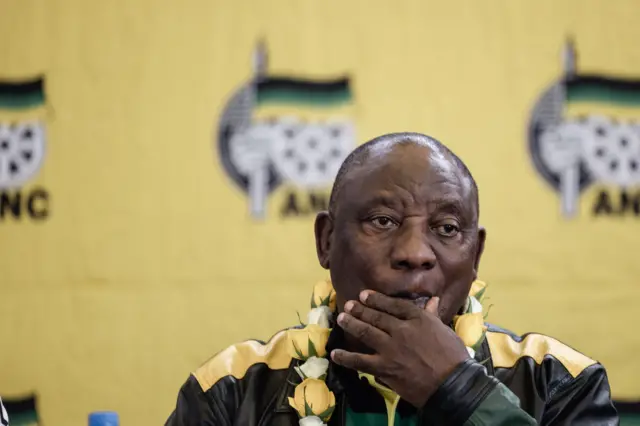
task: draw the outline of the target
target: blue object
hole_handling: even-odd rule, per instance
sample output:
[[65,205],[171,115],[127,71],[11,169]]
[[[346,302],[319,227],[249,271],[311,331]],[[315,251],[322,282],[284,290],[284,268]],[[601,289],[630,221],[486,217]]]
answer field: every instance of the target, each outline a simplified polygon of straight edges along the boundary
[[102,412],[94,412],[89,414],[89,423],[88,421],[89,426],[119,426],[119,417],[117,413],[113,412],[104,411]]

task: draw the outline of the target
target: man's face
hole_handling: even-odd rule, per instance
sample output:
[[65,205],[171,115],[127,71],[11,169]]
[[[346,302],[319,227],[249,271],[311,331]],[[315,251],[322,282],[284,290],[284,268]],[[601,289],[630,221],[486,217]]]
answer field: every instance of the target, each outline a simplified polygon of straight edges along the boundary
[[439,314],[444,323],[449,323],[464,303],[471,285],[477,274],[477,267],[484,243],[484,230],[479,230],[475,195],[470,182],[447,156],[423,146],[412,144],[402,144],[387,148],[374,149],[364,163],[348,173],[338,197],[333,219],[326,214],[319,214],[316,224],[316,237],[320,264],[329,269],[337,295],[338,309],[342,311],[345,301],[356,300],[363,289],[371,289],[390,296],[415,299],[426,296],[440,296]]

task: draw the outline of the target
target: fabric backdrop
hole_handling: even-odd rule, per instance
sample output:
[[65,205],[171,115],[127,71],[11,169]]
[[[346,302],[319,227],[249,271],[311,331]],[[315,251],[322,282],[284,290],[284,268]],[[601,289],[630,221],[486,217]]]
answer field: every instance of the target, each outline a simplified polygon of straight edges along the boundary
[[317,265],[312,230],[313,213],[325,206],[333,174],[348,150],[370,138],[391,131],[421,131],[442,140],[465,160],[479,183],[483,224],[488,228],[488,243],[479,274],[490,284],[491,321],[518,332],[547,332],[605,364],[617,400],[640,400],[638,319],[640,231],[640,143],[637,80],[640,76],[639,4],[632,0],[457,1],[219,0],[154,1],[0,0],[0,393],[6,401],[36,394],[38,415],[46,425],[82,425],[91,410],[108,409],[119,411],[123,424],[161,424],[173,408],[179,387],[194,368],[228,344],[247,338],[265,338],[296,321],[296,310],[305,312],[312,284],[328,275]]

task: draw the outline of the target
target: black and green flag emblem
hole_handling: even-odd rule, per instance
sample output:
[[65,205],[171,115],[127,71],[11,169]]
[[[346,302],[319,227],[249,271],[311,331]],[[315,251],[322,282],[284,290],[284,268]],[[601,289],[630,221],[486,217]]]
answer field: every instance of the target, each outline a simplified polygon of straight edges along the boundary
[[23,110],[35,108],[42,106],[45,102],[44,87],[43,78],[38,77],[30,80],[16,81],[0,80],[0,109],[7,110]]

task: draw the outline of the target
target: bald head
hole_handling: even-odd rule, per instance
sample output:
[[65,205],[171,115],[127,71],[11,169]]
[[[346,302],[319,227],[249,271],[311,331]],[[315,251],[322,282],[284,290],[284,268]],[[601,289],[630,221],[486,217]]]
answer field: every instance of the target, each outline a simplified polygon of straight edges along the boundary
[[337,207],[340,193],[351,172],[366,164],[374,156],[385,155],[397,147],[404,145],[411,145],[423,147],[430,151],[433,159],[443,167],[450,167],[454,168],[462,180],[468,180],[477,212],[479,213],[478,188],[476,183],[468,168],[460,158],[439,141],[424,134],[408,132],[404,133],[390,133],[373,139],[359,146],[345,159],[340,168],[335,179],[330,198],[329,207],[330,214],[335,214]]

